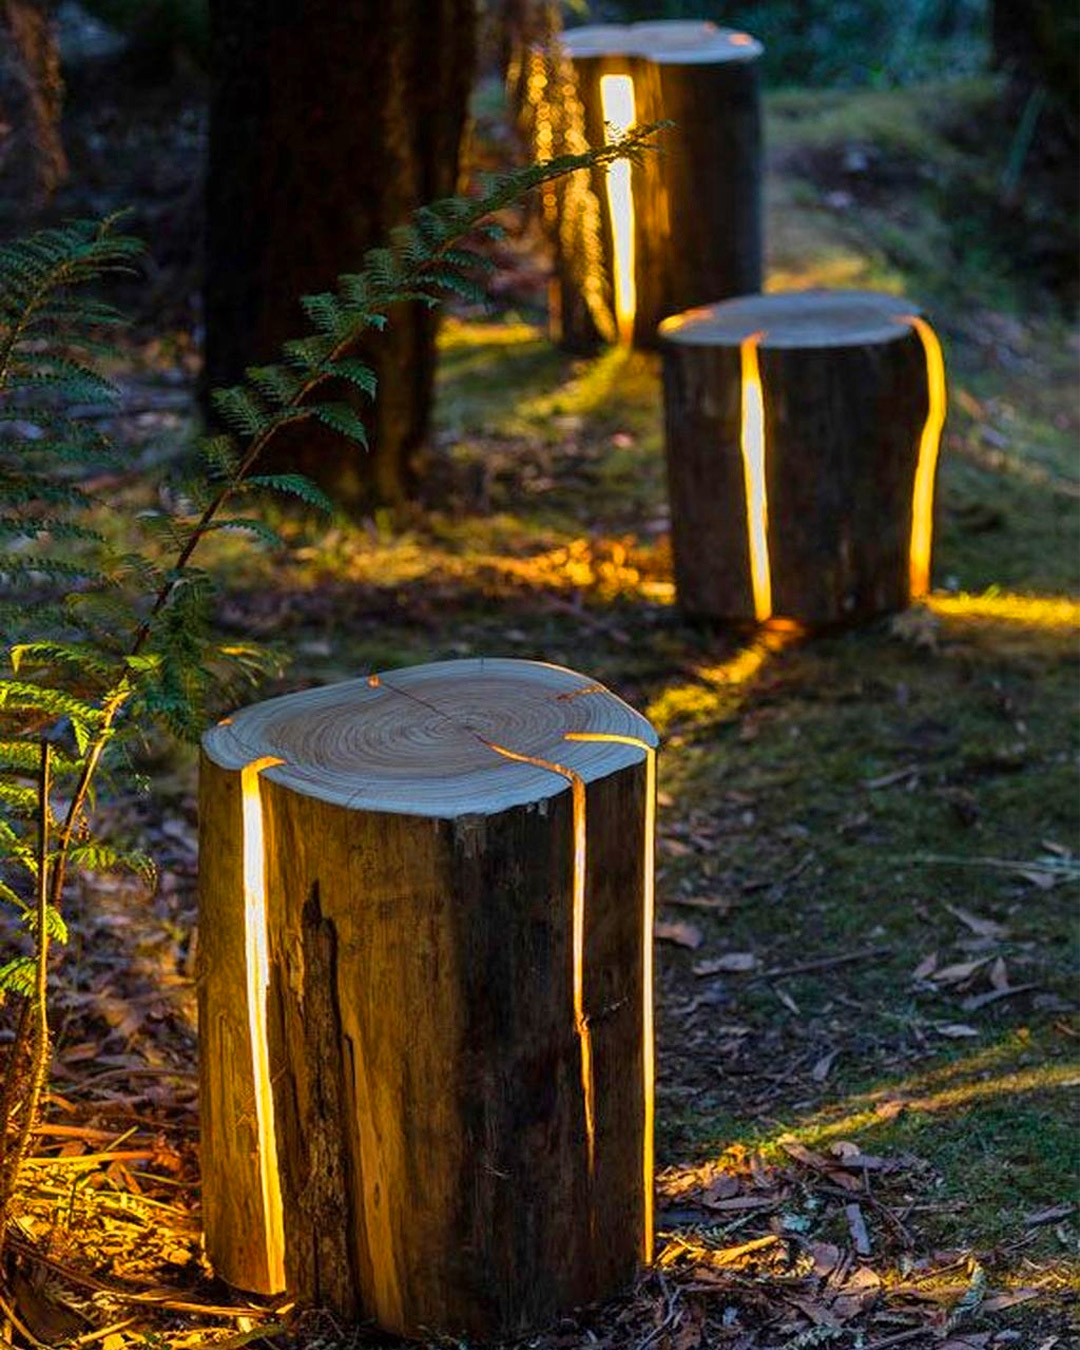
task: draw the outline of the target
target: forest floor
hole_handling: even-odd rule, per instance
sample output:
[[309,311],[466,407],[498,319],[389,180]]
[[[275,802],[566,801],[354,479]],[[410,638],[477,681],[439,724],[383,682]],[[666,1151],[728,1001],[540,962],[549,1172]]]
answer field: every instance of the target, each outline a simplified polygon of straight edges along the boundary
[[[222,554],[222,628],[271,641],[291,659],[272,692],[442,657],[506,654],[568,664],[601,680],[650,717],[661,735],[658,902],[658,1257],[634,1291],[519,1343],[540,1350],[798,1350],[810,1346],[1062,1349],[1080,1330],[1077,1300],[1080,1055],[1075,962],[1078,862],[1076,702],[1080,581],[1076,336],[1047,302],[1018,287],[975,214],[1000,172],[971,135],[994,93],[976,82],[927,90],[770,97],[769,286],[873,285],[906,292],[927,309],[944,341],[952,398],[941,465],[934,594],[908,612],[856,630],[811,638],[764,632],[709,632],[682,623],[673,604],[657,358],[615,349],[583,361],[554,350],[524,301],[516,314],[456,316],[443,330],[438,442],[424,505],[403,518],[299,528],[292,552],[261,562]],[[164,750],[147,764],[151,793],[103,802],[102,810],[157,859],[162,881],[153,898],[122,878],[83,879],[55,992],[57,1036],[50,1117],[22,1200],[18,1314],[42,1340],[115,1349],[282,1341],[274,1312],[247,1306],[208,1279],[199,1251],[192,941],[197,838],[193,754]],[[183,329],[142,347],[127,431],[146,463],[181,448],[190,425],[191,337]],[[291,1329],[307,1349],[397,1343],[312,1316]]]

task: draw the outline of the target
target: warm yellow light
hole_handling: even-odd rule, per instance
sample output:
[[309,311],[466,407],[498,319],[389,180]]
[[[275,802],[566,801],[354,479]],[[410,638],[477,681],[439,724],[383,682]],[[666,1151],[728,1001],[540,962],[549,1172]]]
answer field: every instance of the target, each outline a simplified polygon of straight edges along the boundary
[[610,742],[627,744],[643,749],[646,757],[646,794],[643,875],[642,999],[643,1077],[643,1155],[642,1163],[644,1204],[642,1246],[643,1261],[648,1264],[652,1259],[654,1240],[653,1196],[654,1174],[655,1084],[653,937],[655,917],[655,821],[656,799],[656,750],[639,738],[611,733],[566,733],[566,739],[574,741]]
[[266,1002],[269,983],[269,960],[266,903],[265,859],[260,777],[262,770],[284,762],[269,755],[247,764],[241,771],[244,915],[247,999],[252,1062],[258,1165],[262,1195],[267,1277],[270,1289],[276,1292],[285,1289],[283,1218],[278,1170],[276,1136],[266,1019]]
[[590,1028],[584,1006],[584,945],[585,923],[586,833],[586,791],[584,781],[577,772],[558,763],[512,750],[493,742],[484,740],[491,750],[509,759],[530,764],[559,774],[570,782],[572,794],[573,861],[572,892],[572,1000],[575,1029],[579,1041],[588,1173],[591,1183],[595,1170],[595,1136],[594,1079]]
[[748,336],[740,345],[741,381],[741,413],[740,446],[743,460],[750,564],[755,616],[760,623],[766,621],[772,613],[771,575],[768,545],[768,508],[765,473],[766,456],[763,394],[757,349],[764,334],[759,332]]
[[912,315],[900,319],[915,331],[924,349],[927,373],[929,407],[921,435],[913,495],[912,524],[909,555],[909,588],[911,598],[916,599],[926,595],[930,588],[930,568],[934,482],[942,432],[946,413],[946,391],[944,365],[940,344],[931,326],[922,318]]
[[[620,341],[628,344],[632,341],[636,306],[634,208],[631,181],[631,163],[627,160],[619,160],[610,164],[606,171],[606,188],[612,231],[614,299],[616,323]],[[626,134],[635,123],[635,103],[633,79],[626,75],[607,75],[600,78],[600,92],[602,115],[612,139],[617,140]]]
[[1006,622],[1025,627],[1070,630],[1080,627],[1080,603],[1066,597],[1050,596],[1029,596],[996,592],[980,595],[961,594],[957,595],[938,594],[928,598],[927,605],[934,612],[944,616]]

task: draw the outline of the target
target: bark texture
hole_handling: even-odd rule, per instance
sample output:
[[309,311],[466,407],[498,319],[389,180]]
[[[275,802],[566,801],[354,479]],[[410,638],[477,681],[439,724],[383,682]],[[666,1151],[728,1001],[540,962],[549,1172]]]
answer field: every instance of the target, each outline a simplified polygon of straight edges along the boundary
[[768,559],[773,615],[819,626],[853,621],[904,607],[910,600],[914,487],[921,446],[930,411],[928,355],[907,318],[917,309],[899,298],[865,292],[802,292],[745,298],[691,312],[663,324],[666,447],[676,584],[680,607],[690,615],[723,620],[754,620],[755,610],[751,578],[751,520],[744,453],[743,343],[756,333],[762,404]]
[[[747,35],[696,22],[664,21],[623,26],[605,25],[569,30],[562,38],[572,66],[586,139],[595,145],[606,138],[600,85],[604,75],[628,75],[633,81],[637,124],[667,120],[675,124],[663,134],[661,153],[650,154],[632,168],[636,304],[631,338],[635,346],[656,347],[659,321],[688,307],[760,290],[762,275],[761,127],[758,64],[762,48]],[[601,206],[598,251],[603,293],[610,312],[608,323],[597,325],[580,295],[584,266],[571,267],[565,255],[557,260],[562,313],[561,338],[570,349],[584,350],[618,326],[614,309],[614,227],[602,170],[592,175],[592,193]]]
[[8,193],[31,193],[40,206],[67,177],[68,166],[61,136],[61,121],[64,90],[51,0],[4,0],[0,30],[0,109],[9,125],[0,148],[0,165]]
[[[202,778],[204,818],[199,925],[207,932],[199,1014],[206,1028],[249,1025],[238,931],[251,919],[236,872],[244,846],[234,803],[245,764],[273,757],[258,776],[268,955],[266,1006],[286,1282],[300,1300],[406,1334],[512,1336],[630,1283],[647,1241],[647,1034],[651,1032],[648,915],[653,734],[646,722],[599,686],[560,668],[515,661],[462,661],[429,666],[286,697],[246,710],[205,739]],[[204,1164],[208,1251],[219,1273],[234,1284],[268,1292],[263,1188],[230,1124],[253,1091],[247,1058],[222,1059],[219,1036],[203,1044]],[[627,742],[577,742],[567,732],[615,734]]]
[[[473,0],[309,0],[302,7],[284,0],[212,0],[214,83],[211,111],[206,302],[207,383],[217,386],[235,379],[245,366],[276,358],[281,342],[303,330],[298,297],[331,286],[338,273],[359,268],[366,248],[385,242],[390,230],[418,206],[455,192],[473,67],[476,23]],[[380,375],[372,449],[367,456],[309,428],[279,442],[275,467],[299,469],[320,481],[348,508],[401,501],[412,492],[419,451],[428,432],[433,397],[435,318],[426,308],[412,303],[401,308],[367,354]]]

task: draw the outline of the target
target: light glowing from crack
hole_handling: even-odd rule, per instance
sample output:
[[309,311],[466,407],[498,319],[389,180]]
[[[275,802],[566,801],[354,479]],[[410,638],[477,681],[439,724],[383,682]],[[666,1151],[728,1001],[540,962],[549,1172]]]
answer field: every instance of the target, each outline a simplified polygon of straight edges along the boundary
[[653,1198],[654,1174],[655,1083],[653,940],[655,912],[655,822],[656,798],[656,750],[639,738],[612,733],[571,733],[564,738],[571,741],[620,743],[637,747],[645,751],[646,775],[645,829],[643,871],[642,993],[643,1105],[643,1215],[642,1256],[645,1263],[651,1262],[654,1242]]
[[943,358],[940,344],[931,326],[922,318],[912,315],[898,320],[912,327],[922,343],[926,362],[929,407],[921,435],[912,502],[912,525],[909,555],[909,592],[913,600],[929,593],[934,484],[942,431],[946,413],[946,388]]
[[240,773],[242,812],[244,913],[247,998],[257,1141],[257,1157],[263,1209],[268,1286],[275,1292],[285,1289],[283,1219],[266,1019],[266,1002],[269,983],[269,961],[266,900],[264,833],[259,774],[265,769],[284,762],[278,758],[267,755],[244,766]]
[[[625,158],[611,162],[606,171],[606,189],[612,231],[614,303],[616,322],[620,343],[628,344],[632,341],[636,308],[635,251],[635,221],[630,161]],[[613,141],[625,136],[635,122],[636,115],[633,79],[626,75],[604,75],[600,80],[601,115]]]
[[581,1079],[583,1095],[588,1174],[591,1182],[595,1169],[595,1127],[594,1082],[591,1035],[584,1007],[584,944],[585,922],[586,834],[586,796],[584,779],[573,770],[557,763],[511,750],[494,742],[484,740],[491,750],[509,759],[530,764],[559,774],[570,782],[572,794],[573,848],[572,907],[572,995],[574,1024],[580,1047]]
[[771,572],[768,545],[768,507],[765,472],[766,456],[763,393],[757,349],[764,334],[759,332],[750,335],[740,343],[741,397],[740,447],[743,461],[750,565],[755,618],[762,623],[772,615]]

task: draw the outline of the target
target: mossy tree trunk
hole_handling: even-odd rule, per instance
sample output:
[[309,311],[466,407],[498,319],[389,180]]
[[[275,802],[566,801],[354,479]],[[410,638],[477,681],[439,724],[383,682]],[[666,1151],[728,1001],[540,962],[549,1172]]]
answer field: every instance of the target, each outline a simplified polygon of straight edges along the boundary
[[[275,358],[281,343],[302,328],[297,298],[329,287],[339,273],[359,268],[365,249],[381,243],[416,206],[455,192],[473,65],[476,23],[474,0],[333,0],[211,0],[214,79],[211,110],[206,295],[206,374],[208,386],[230,382],[246,365]],[[414,488],[417,456],[427,434],[433,400],[435,318],[413,303],[402,307],[366,354],[377,368],[379,388],[369,455],[312,431],[281,439],[273,468],[300,470],[319,480],[348,510],[402,501]]]

